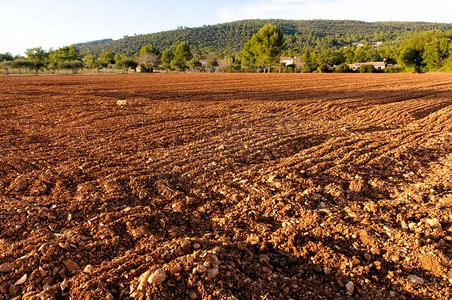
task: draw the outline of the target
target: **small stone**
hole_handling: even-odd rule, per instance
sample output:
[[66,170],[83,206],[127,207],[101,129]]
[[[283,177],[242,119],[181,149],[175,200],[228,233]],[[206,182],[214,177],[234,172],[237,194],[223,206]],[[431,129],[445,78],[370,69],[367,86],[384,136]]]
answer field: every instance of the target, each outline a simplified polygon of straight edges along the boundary
[[207,270],[207,277],[210,279],[214,279],[219,273],[219,269],[216,267],[212,268],[211,268]]
[[363,178],[359,176],[356,176],[355,179],[350,182],[349,189],[354,192],[358,193],[362,191],[364,188],[365,183],[364,182]]
[[4,263],[0,265],[0,273],[4,273],[11,272],[14,268],[18,267],[15,264],[11,263]]
[[38,246],[36,245],[29,245],[23,249],[25,250],[23,251],[30,252],[34,250],[37,250],[38,248]]
[[86,265],[83,271],[84,273],[91,274],[93,271],[93,266],[89,264],[87,265]]
[[139,284],[137,288],[139,291],[143,290],[146,284],[147,284],[147,280],[148,280],[151,273],[151,271],[149,270],[140,275],[138,279]]
[[285,295],[288,295],[290,291],[290,289],[288,285],[287,288],[286,286],[283,290],[283,294]]
[[45,285],[51,285],[53,282],[53,277],[49,276],[47,277],[42,280],[42,284]]
[[419,240],[421,239],[415,239],[415,243],[416,247],[421,247],[422,245],[421,241]]
[[361,222],[363,225],[370,226],[372,223],[370,219],[371,218],[364,218]]
[[112,294],[110,293],[108,293],[106,297],[107,300],[114,300],[114,298]]
[[432,227],[440,227],[441,225],[438,219],[436,218],[432,218],[434,219],[427,219],[425,220],[428,225]]
[[117,100],[116,103],[118,106],[125,106],[127,104],[127,100]]
[[194,292],[190,294],[190,298],[193,299],[197,299],[198,297],[197,293],[195,292]]
[[26,274],[24,275],[18,280],[13,284],[16,285],[20,285],[26,282],[26,281],[28,277],[28,275]]
[[69,283],[67,279],[64,279],[62,283],[61,281],[60,287],[62,291],[66,290],[69,286]]
[[69,272],[73,273],[79,270],[80,270],[80,266],[76,263],[70,259],[67,259],[63,261],[64,265],[65,265]]
[[328,275],[332,274],[332,269],[328,267],[324,267],[324,272],[327,276]]
[[196,249],[202,248],[200,247],[202,246],[198,243],[194,243],[196,244],[193,244],[193,248]]
[[405,220],[403,220],[402,219],[401,224],[402,229],[408,229],[408,226]]
[[395,297],[395,295],[396,295],[394,291],[391,291],[389,292],[391,297]]
[[267,182],[272,183],[276,177],[276,175],[274,174],[272,175],[270,175],[267,180]]
[[174,275],[175,274],[180,273],[182,269],[180,265],[181,264],[176,263],[178,264],[176,264],[170,269],[170,273]]
[[47,271],[46,271],[40,266],[38,269],[38,271],[41,277],[45,277],[47,275]]
[[200,264],[196,266],[196,269],[197,273],[202,274],[206,272],[207,272],[207,268],[204,265]]
[[156,285],[160,285],[161,284],[165,281],[167,276],[165,271],[161,269],[157,269],[153,274],[149,276],[148,283]]
[[10,285],[9,288],[9,292],[8,290],[9,296],[13,297],[17,295],[19,293],[20,289],[20,287],[14,285]]
[[256,234],[249,234],[247,240],[251,245],[255,245],[259,244],[260,240],[259,236]]
[[351,281],[349,281],[345,286],[347,290],[350,294],[353,294],[355,289],[354,283]]
[[424,279],[416,275],[409,275],[408,278],[409,279],[414,283],[419,284],[424,284],[425,280],[424,282]]

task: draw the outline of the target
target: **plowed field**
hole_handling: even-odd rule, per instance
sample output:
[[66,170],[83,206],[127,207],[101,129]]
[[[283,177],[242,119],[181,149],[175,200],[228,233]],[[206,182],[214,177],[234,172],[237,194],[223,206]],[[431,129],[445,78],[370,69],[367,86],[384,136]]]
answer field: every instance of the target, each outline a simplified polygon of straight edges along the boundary
[[346,74],[150,74],[138,75],[0,77],[0,299],[345,299],[451,299],[452,289],[452,75],[442,74]]

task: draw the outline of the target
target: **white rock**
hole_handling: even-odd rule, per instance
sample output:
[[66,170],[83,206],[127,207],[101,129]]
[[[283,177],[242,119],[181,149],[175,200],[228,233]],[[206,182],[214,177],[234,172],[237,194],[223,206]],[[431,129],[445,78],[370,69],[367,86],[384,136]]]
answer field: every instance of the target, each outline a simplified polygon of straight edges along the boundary
[[353,294],[354,292],[355,287],[353,282],[351,281],[349,281],[345,286],[347,290],[350,294]]
[[138,279],[139,284],[137,289],[140,291],[144,289],[145,285],[147,284],[147,280],[148,280],[151,273],[151,271],[149,270],[140,275]]
[[26,281],[28,277],[26,273],[25,275],[23,275],[20,279],[16,281],[14,285],[20,285],[26,282]]
[[127,104],[127,100],[117,100],[116,104],[119,106],[125,106]]
[[83,272],[86,273],[90,274],[91,273],[93,272],[93,266],[89,264],[87,265],[86,265]]
[[441,225],[438,219],[436,218],[432,218],[434,219],[427,219],[425,220],[427,224],[431,226],[432,227],[440,227]]
[[165,271],[161,269],[157,269],[152,275],[151,274],[148,280],[148,283],[156,285],[160,285],[161,284],[165,281],[167,276]]

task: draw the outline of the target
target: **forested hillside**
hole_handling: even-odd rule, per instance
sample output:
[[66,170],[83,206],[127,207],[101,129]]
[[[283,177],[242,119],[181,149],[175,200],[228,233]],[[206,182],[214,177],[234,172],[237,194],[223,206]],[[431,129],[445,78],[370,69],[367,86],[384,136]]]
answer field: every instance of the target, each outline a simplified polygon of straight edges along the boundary
[[[165,71],[220,72],[349,72],[353,71],[366,72],[382,71],[387,72],[452,72],[452,24],[415,22],[376,22],[317,20],[306,21],[300,20],[247,20],[196,28],[182,28],[175,30],[151,34],[128,37],[115,41],[107,39],[72,45],[46,51],[40,47],[27,49],[24,56],[13,57],[10,53],[0,53],[0,69],[5,74],[26,72],[55,72],[61,70],[77,73],[83,69],[102,71],[109,69],[116,69],[126,73],[130,71],[141,72]],[[376,67],[372,62],[379,62],[380,67]],[[366,62],[371,63],[366,65],[358,65]]]
[[76,43],[75,46],[78,47],[88,47],[97,45],[105,43],[111,42],[114,40],[110,38],[106,39],[104,39],[91,41],[82,43]]
[[91,54],[98,55],[103,52],[108,51],[130,55],[136,55],[145,44],[151,44],[161,50],[168,48],[174,50],[177,44],[184,41],[189,44],[194,54],[204,56],[210,53],[237,54],[242,50],[244,44],[263,26],[267,23],[271,23],[280,27],[284,35],[287,48],[296,52],[306,47],[321,48],[340,47],[354,42],[399,41],[418,32],[433,30],[452,30],[452,24],[416,22],[376,22],[324,20],[245,20],[195,28],[185,28],[150,34],[132,36],[110,42],[78,44],[77,46],[82,54]]

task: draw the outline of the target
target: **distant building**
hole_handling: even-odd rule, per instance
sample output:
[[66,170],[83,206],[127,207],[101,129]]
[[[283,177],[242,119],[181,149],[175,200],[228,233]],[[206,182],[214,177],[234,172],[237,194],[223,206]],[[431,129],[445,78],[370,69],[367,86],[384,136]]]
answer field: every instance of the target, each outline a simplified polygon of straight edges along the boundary
[[376,41],[378,42],[374,42],[373,45],[374,47],[378,47],[384,44],[383,43],[382,41]]
[[287,67],[289,65],[293,65],[295,64],[296,56],[295,58],[287,57],[280,57],[280,63],[285,65]]
[[209,61],[208,59],[200,59],[199,61],[201,64],[201,66],[204,72],[218,72],[220,67],[216,66],[212,68],[210,68],[208,67]]
[[349,68],[352,70],[358,70],[361,65],[371,65],[377,70],[384,70],[386,66],[386,65],[385,61],[379,61],[375,62],[363,62],[351,64],[348,64]]

